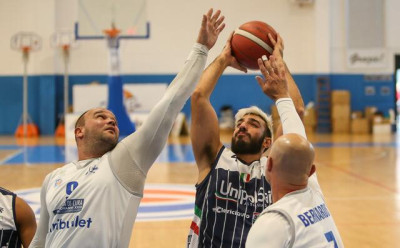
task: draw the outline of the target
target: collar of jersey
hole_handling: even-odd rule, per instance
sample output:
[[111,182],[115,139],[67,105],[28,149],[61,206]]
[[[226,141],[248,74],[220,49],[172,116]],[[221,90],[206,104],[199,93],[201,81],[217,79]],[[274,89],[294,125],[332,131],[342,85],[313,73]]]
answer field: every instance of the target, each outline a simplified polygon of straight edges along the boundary
[[91,159],[82,160],[74,162],[74,164],[75,164],[77,168],[84,168],[88,165],[93,161],[99,158],[89,158]]
[[243,164],[249,166],[256,162],[260,162],[260,159],[256,160],[251,161],[253,162],[247,163],[243,160],[242,160],[235,154],[231,157],[237,159],[239,161]]

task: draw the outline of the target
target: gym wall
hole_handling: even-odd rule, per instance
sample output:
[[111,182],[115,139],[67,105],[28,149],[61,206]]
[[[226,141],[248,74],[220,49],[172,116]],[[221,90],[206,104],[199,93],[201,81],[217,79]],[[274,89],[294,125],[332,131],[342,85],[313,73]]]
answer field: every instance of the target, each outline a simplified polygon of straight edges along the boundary
[[[387,55],[386,65],[376,68],[371,67],[349,68],[347,64],[347,7],[350,0],[315,0],[313,5],[299,6],[288,0],[252,0],[250,4],[244,1],[232,0],[211,1],[149,0],[147,4],[147,14],[151,27],[150,40],[122,40],[120,48],[123,79],[125,83],[170,82],[181,67],[196,39],[202,14],[210,7],[221,9],[226,17],[226,27],[214,49],[209,54],[209,64],[221,50],[231,31],[245,22],[253,20],[262,20],[273,26],[283,37],[285,44],[284,57],[301,91],[305,103],[316,100],[316,78],[321,75],[330,77],[331,89],[349,89],[352,94],[352,110],[360,110],[373,103],[383,112],[394,106],[393,59],[395,53],[400,53],[400,31],[396,21],[397,14],[400,10],[400,3],[396,0],[384,0],[384,49]],[[53,134],[57,123],[57,119],[63,110],[63,66],[60,52],[49,47],[49,36],[57,30],[73,29],[77,13],[76,0],[42,0],[38,1],[14,0],[0,3],[0,28],[2,35],[0,42],[0,89],[0,134],[13,134],[18,124],[22,111],[22,53],[10,50],[10,37],[18,31],[31,31],[41,36],[43,40],[42,50],[31,54],[28,67],[29,77],[29,113],[33,120],[39,127],[42,134]],[[221,106],[228,104],[235,110],[250,105],[256,105],[268,111],[272,103],[260,90],[254,78],[257,72],[251,72],[247,75],[229,68],[222,77],[211,99],[214,106],[218,111]],[[94,81],[106,84],[108,68],[108,56],[105,40],[79,41],[79,47],[71,51],[70,66],[70,92],[74,84],[85,84]],[[389,79],[365,80],[365,74],[390,75]],[[365,96],[364,89],[366,85],[376,87],[377,96]],[[391,87],[391,95],[380,96],[380,87]],[[184,112],[190,116],[190,102],[184,106]],[[369,39],[367,32],[364,38]]]

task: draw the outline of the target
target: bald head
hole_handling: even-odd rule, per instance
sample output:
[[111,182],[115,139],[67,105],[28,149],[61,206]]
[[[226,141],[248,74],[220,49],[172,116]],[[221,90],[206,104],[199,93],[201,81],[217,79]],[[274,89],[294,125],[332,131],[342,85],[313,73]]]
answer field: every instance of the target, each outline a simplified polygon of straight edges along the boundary
[[269,157],[271,158],[273,165],[273,172],[270,176],[270,180],[277,180],[283,183],[295,186],[300,186],[307,185],[308,178],[314,171],[313,163],[315,155],[314,149],[310,142],[300,135],[291,133],[292,134],[285,134],[277,139],[272,146]]

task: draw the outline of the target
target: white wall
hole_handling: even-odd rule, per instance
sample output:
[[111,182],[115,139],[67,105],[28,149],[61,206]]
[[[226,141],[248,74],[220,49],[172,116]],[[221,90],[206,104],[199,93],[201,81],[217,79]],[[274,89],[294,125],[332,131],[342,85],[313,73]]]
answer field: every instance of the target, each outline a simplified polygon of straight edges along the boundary
[[[400,13],[400,1],[396,0],[386,0],[386,42],[388,53],[392,55],[396,54],[400,55],[400,27],[399,23]],[[389,62],[389,66],[388,70],[393,72],[394,68],[394,56],[391,56]]]
[[22,62],[22,53],[10,49],[10,38],[19,31],[32,32],[44,37],[42,51],[38,52],[32,53],[30,57],[30,61],[28,69],[29,72],[34,74],[47,73],[52,73],[54,70],[53,51],[49,48],[49,44],[48,40],[54,29],[54,21],[55,17],[54,8],[54,1],[48,0],[38,0],[34,1],[24,0],[18,0],[8,1],[0,0],[0,53],[1,57],[0,62],[0,75],[9,75],[22,74],[23,69]]
[[[396,0],[384,0],[385,22],[385,40],[386,46],[385,50],[387,53],[387,62],[385,67],[377,68],[364,68],[350,69],[347,67],[346,52],[347,51],[346,44],[346,18],[347,20],[346,11],[346,4],[348,0],[343,0],[337,1],[331,0],[331,17],[332,15],[330,30],[331,28],[331,72],[336,73],[393,73],[394,67],[394,54],[400,54],[400,25],[398,25],[398,18],[400,11],[400,1]],[[367,32],[365,35],[365,39],[369,39]]]
[[[345,0],[316,0],[312,6],[299,7],[288,0],[251,0],[251,5],[249,1],[235,0],[224,0],[214,1],[210,0],[196,1],[172,0],[148,0],[147,6],[148,18],[151,24],[151,38],[147,40],[123,40],[121,44],[122,74],[153,74],[176,73],[180,68],[196,38],[202,14],[210,7],[221,9],[226,17],[226,27],[217,44],[210,54],[209,61],[212,61],[222,48],[230,32],[245,22],[253,20],[262,20],[272,25],[281,35],[285,42],[285,59],[293,73],[362,73],[366,70],[350,70],[346,68],[345,53],[345,17],[344,10]],[[12,35],[19,31],[34,31],[43,37],[43,50],[32,54],[28,70],[32,74],[53,74],[62,72],[60,53],[49,47],[49,37],[55,30],[66,29],[72,30],[77,15],[76,0],[17,0],[9,1],[1,0],[0,5],[0,31],[2,35],[0,42],[0,75],[13,75],[22,73],[21,55],[10,49],[9,41]],[[79,47],[71,52],[70,74],[106,74],[108,70],[108,56],[105,41],[79,41]],[[386,0],[386,30],[387,48],[391,59],[395,52],[400,53],[400,28],[396,19],[400,10],[400,0]],[[393,67],[392,59],[385,68],[376,71],[392,72]],[[230,73],[238,73],[233,70],[229,70]]]
[[[211,61],[222,48],[231,31],[245,22],[253,20],[262,20],[270,24],[278,30],[284,38],[287,49],[285,54],[289,63],[299,64],[298,70],[313,71],[314,59],[306,55],[309,49],[303,49],[296,51],[296,41],[303,41],[307,44],[304,48],[314,48],[314,42],[313,32],[314,27],[313,8],[299,8],[288,1],[276,0],[253,0],[251,5],[243,1],[222,0],[217,2],[208,0],[202,1],[191,1],[173,0],[169,1],[152,0],[148,2],[148,17],[151,23],[151,40],[126,40],[121,42],[122,68],[123,73],[176,73],[181,66],[197,36],[202,14],[206,12],[208,8],[221,9],[226,17],[226,28],[222,34],[218,43],[209,56]],[[71,69],[77,73],[92,72],[96,73],[107,71],[107,55],[103,44],[98,41],[82,42],[81,50],[76,52],[73,56],[78,56],[80,61],[73,60],[75,64]],[[97,59],[89,57],[89,49],[96,47],[91,51],[99,53]],[[303,58],[309,58],[305,64]]]

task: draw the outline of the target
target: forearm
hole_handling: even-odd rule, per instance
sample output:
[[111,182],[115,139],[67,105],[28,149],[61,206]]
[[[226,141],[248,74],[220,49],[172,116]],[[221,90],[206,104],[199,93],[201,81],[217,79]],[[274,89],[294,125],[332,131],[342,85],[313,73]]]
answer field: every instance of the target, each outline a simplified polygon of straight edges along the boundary
[[276,101],[276,104],[280,118],[283,131],[283,134],[292,133],[296,133],[306,138],[307,138],[306,135],[304,126],[297,112],[296,111],[294,104],[291,98],[281,98]]
[[210,96],[214,89],[219,79],[226,67],[226,62],[222,56],[219,56],[213,61],[203,73],[197,87],[191,97],[191,110],[192,115],[191,130],[191,137],[196,163],[200,169],[204,163],[208,167],[209,167],[218,151],[220,147],[220,139],[218,118],[216,113],[210,102]]
[[[128,190],[141,194],[143,190],[144,179],[148,171],[164,147],[175,119],[192,92],[201,75],[207,59],[208,49],[196,43],[184,67],[169,86],[165,94],[158,104],[153,108],[145,122],[137,131],[121,141],[119,145],[111,152],[111,165],[114,172],[117,177]],[[133,177],[141,177],[139,183],[132,181]]]
[[288,85],[289,94],[293,101],[297,113],[299,114],[301,120],[302,118],[303,120],[304,110],[304,103],[300,92],[288,68],[285,62],[286,73],[285,74]]
[[221,76],[228,65],[226,59],[221,56],[218,56],[204,71],[200,78],[199,84],[198,85],[195,90],[195,94],[205,98],[209,99],[220,77]]
[[[135,133],[123,141],[129,148],[131,153],[131,156],[146,172],[157,157],[165,145],[173,124],[178,114],[193,91],[195,86],[198,81],[203,70],[206,62],[208,51],[206,47],[196,44],[189,57],[184,67],[181,71],[175,78],[158,104],[153,108],[143,126]],[[139,138],[141,142],[135,140]]]

